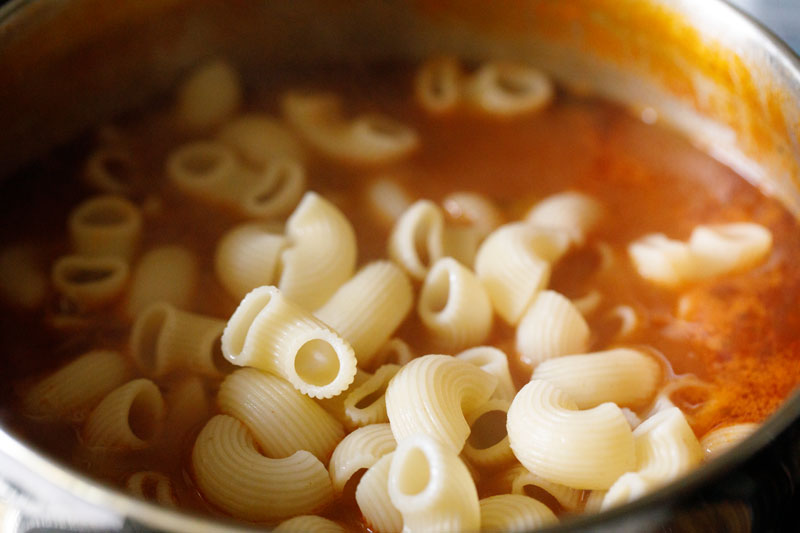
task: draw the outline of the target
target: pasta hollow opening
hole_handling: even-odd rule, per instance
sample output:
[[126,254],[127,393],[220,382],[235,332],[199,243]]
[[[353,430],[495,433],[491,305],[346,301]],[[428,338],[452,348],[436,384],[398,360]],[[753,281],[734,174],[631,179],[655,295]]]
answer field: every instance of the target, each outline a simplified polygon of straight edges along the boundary
[[430,312],[437,314],[445,310],[450,298],[450,277],[448,269],[438,270],[439,275],[427,286],[431,289],[425,292],[425,304],[428,308]]
[[556,497],[543,488],[532,484],[528,484],[523,487],[523,491],[525,495],[534,499],[542,503],[550,509],[553,513],[558,515],[563,513],[565,510]]
[[159,337],[167,318],[168,313],[165,307],[159,306],[150,310],[145,318],[140,330],[138,352],[136,356],[144,368],[151,370],[155,369],[157,362],[157,348]]
[[362,398],[355,404],[355,408],[360,409],[364,409],[368,407],[374,403],[382,397],[386,392],[388,385],[388,381],[381,386],[376,390],[368,394]]
[[317,386],[324,386],[334,381],[338,375],[340,369],[339,356],[333,347],[326,341],[319,339],[314,339],[305,343],[298,351],[295,358],[295,370],[300,378],[307,383]]
[[68,268],[64,271],[63,276],[66,281],[76,284],[89,284],[99,282],[109,278],[113,275],[114,271],[109,268],[94,268],[83,266],[79,266],[75,265]]
[[221,334],[215,338],[212,348],[212,364],[216,370],[224,374],[234,368],[234,367],[225,357],[222,350]]
[[402,494],[409,496],[415,496],[423,492],[429,484],[431,475],[429,462],[426,454],[419,448],[410,448],[405,455],[400,458],[402,462],[399,469],[400,475],[398,481],[397,487]]
[[482,450],[487,449],[495,445],[504,439],[507,435],[506,425],[507,413],[501,410],[493,410],[485,413],[478,417],[472,426],[468,442],[471,447],[477,450]]
[[149,441],[157,434],[159,427],[157,398],[147,390],[138,393],[132,401],[128,414],[128,424],[134,436],[143,441]]
[[433,230],[434,222],[432,218],[429,218],[420,222],[415,229],[413,240],[414,250],[421,265],[427,268],[430,266],[431,261],[431,257],[429,253],[428,239]]

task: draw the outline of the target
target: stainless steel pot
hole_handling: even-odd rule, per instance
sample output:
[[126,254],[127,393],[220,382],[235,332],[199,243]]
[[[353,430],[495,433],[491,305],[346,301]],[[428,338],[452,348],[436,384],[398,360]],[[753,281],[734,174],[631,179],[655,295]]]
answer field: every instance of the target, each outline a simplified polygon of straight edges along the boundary
[[[800,60],[771,34],[721,0],[440,0],[296,0],[292,2],[137,0],[18,1],[0,8],[0,176],[7,175],[56,144],[169,88],[186,69],[205,57],[220,54],[232,59],[252,82],[276,68],[335,62],[369,63],[389,59],[413,61],[437,52],[452,52],[469,59],[505,57],[521,58],[539,65],[572,90],[593,92],[624,103],[632,112],[658,116],[767,192],[781,199],[792,212],[800,214]],[[699,530],[800,530],[796,486],[800,479],[800,397],[795,397],[736,450],[704,466],[674,484],[611,512],[572,519],[561,527],[586,531]],[[224,531],[244,528],[151,505],[99,484],[37,452],[0,426],[0,495],[24,512],[5,514],[14,531],[29,531],[44,519],[64,522],[65,529]]]

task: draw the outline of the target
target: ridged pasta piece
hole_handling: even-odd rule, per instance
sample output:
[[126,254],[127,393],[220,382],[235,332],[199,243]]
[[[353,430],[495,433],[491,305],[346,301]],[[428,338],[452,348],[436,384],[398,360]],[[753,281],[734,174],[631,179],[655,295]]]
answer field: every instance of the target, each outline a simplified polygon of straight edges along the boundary
[[505,494],[488,497],[480,500],[481,531],[528,532],[558,522],[556,515],[544,504],[528,496],[516,494]]
[[126,150],[114,147],[102,147],[95,150],[87,157],[83,174],[85,182],[92,188],[104,193],[123,195],[130,195],[135,191],[136,185],[135,181],[136,175],[136,170],[133,156]]
[[638,273],[641,277],[659,285],[671,288],[678,286],[693,278],[696,264],[694,255],[687,244],[681,241],[670,239],[661,233],[647,235],[629,244],[628,249],[628,254]]
[[479,346],[465,350],[457,355],[456,358],[478,366],[483,371],[496,377],[498,381],[497,387],[492,397],[509,401],[511,401],[517,392],[512,380],[509,368],[507,355],[502,351],[497,348],[490,346]]
[[529,491],[534,494],[539,491],[543,491],[553,498],[562,508],[568,512],[577,512],[580,508],[583,495],[583,491],[547,480],[529,471],[523,465],[516,465],[507,471],[505,475],[510,481],[510,485],[509,492],[516,494],[527,494]]
[[751,435],[758,429],[759,425],[754,423],[740,423],[716,428],[704,435],[699,442],[704,453],[704,459],[707,461],[724,453],[743,441]]
[[258,176],[251,185],[245,188],[238,201],[239,211],[245,216],[265,219],[281,217],[291,212],[297,205],[306,188],[306,172],[304,166],[299,160],[284,157],[270,161],[266,167]]
[[139,209],[129,201],[122,197],[113,195],[103,195],[93,197],[83,202],[71,211],[68,218],[68,225],[73,246],[77,255],[94,256],[117,256],[128,261],[133,254],[140,239],[142,228],[142,218]]
[[634,438],[627,422],[619,407],[611,403],[606,403],[592,409],[580,411],[572,399],[553,385],[545,381],[533,380],[521,389],[513,401],[508,412],[507,428],[511,447],[518,460],[530,471],[549,481],[579,489],[608,489],[622,473],[634,470],[636,466]]
[[330,398],[316,399],[317,403],[343,425],[348,430],[353,428],[350,418],[345,414],[345,401],[349,393],[353,391],[368,380],[373,375],[357,367],[357,370],[353,381],[346,390],[339,394]]
[[482,343],[487,337],[491,329],[493,312],[491,302],[483,286],[474,273],[454,259],[447,257],[438,260],[429,271],[420,292],[418,303],[418,314],[423,324],[432,336],[435,343],[445,351],[455,351]]
[[468,415],[466,420],[470,427],[470,434],[465,443],[462,454],[468,459],[470,463],[480,468],[494,468],[503,466],[516,460],[510,447],[506,427],[507,411],[510,405],[509,401],[498,399],[490,399]]
[[300,450],[306,450],[325,463],[344,436],[344,430],[339,422],[311,399],[297,391],[293,386],[280,377],[251,368],[244,368],[232,373],[222,382],[217,397],[217,403],[221,412],[234,417],[246,425],[265,455],[275,458],[287,457]]
[[401,366],[406,364],[412,360],[415,356],[410,346],[403,340],[399,338],[392,338],[382,345],[372,357],[367,368],[377,369],[385,364],[396,364]]
[[516,331],[516,347],[519,354],[527,363],[535,365],[552,358],[585,352],[588,347],[590,338],[590,329],[584,318],[571,301],[555,291],[547,290],[539,293],[520,321]]
[[128,380],[131,374],[131,369],[125,357],[116,351],[102,350],[92,350],[81,355],[46,377],[39,381],[26,392],[23,398],[23,409],[26,415],[34,418],[48,420],[65,420],[73,422],[82,422],[91,410],[111,391]]
[[752,267],[761,262],[770,251],[772,246],[772,235],[769,229],[755,223],[740,222],[696,227],[691,234],[688,245],[696,260],[695,275],[700,278],[707,278],[738,271],[742,271]]
[[565,253],[569,244],[569,235],[559,231],[538,228],[522,223],[515,223],[502,226],[490,234],[479,247],[475,260],[475,271],[488,293],[494,308],[503,320],[512,325],[518,322],[539,291],[545,288],[550,278],[551,264]]
[[486,195],[470,192],[454,192],[446,196],[442,201],[442,206],[452,219],[459,223],[466,223],[477,231],[479,239],[483,239],[500,226],[502,221],[502,216],[493,202]]
[[532,207],[526,215],[526,221],[534,225],[556,229],[567,232],[571,237],[573,242],[577,245],[583,245],[587,237],[594,229],[602,219],[605,213],[604,207],[595,199],[588,195],[572,191],[567,191],[550,196],[542,200]]
[[411,128],[386,116],[377,114],[366,114],[347,119],[342,116],[341,101],[337,96],[331,93],[309,93],[289,92],[282,98],[282,110],[287,121],[307,143],[323,154],[331,158],[357,164],[384,164],[396,161],[406,156],[416,149],[419,143],[418,136]]
[[554,91],[552,83],[546,75],[534,67],[520,63],[500,61],[491,61],[484,64],[475,72],[466,79],[463,90],[465,101],[473,108],[485,114],[500,117],[511,117],[537,111],[548,105],[553,97]]
[[207,129],[220,124],[236,112],[241,105],[242,99],[242,89],[238,72],[228,62],[221,59],[212,59],[194,68],[181,83],[177,90],[175,111],[177,120],[183,127],[194,131]]
[[162,377],[173,371],[182,370],[216,377],[232,368],[222,355],[220,348],[220,339],[226,323],[218,319],[180,310],[164,302],[157,302],[143,310],[137,317],[132,328],[129,342],[131,354],[138,367],[149,376]]
[[387,411],[393,434],[398,442],[412,435],[421,433],[436,439],[455,453],[460,453],[471,429],[465,417],[488,400],[496,387],[497,379],[469,363],[444,355],[426,355],[413,360],[402,368],[391,381],[386,393]]
[[217,135],[217,139],[234,150],[238,156],[254,167],[264,169],[273,161],[286,158],[298,161],[303,161],[303,151],[299,141],[291,130],[279,120],[266,114],[251,113],[238,116],[223,125]]
[[169,428],[170,435],[177,437],[176,443],[171,440],[167,445],[176,458],[183,460],[185,452],[185,438],[201,424],[209,419],[212,412],[212,403],[203,378],[196,376],[189,376],[169,384],[164,396],[167,408],[165,420],[165,427]]
[[281,255],[291,242],[283,235],[275,232],[269,225],[257,223],[247,223],[235,227],[227,232],[218,242],[214,257],[214,266],[217,279],[231,296],[240,300],[250,291],[257,287],[275,284],[278,279],[281,266]]
[[410,281],[401,269],[389,261],[375,261],[365,266],[339,288],[327,302],[314,313],[316,317],[332,328],[340,335],[349,342],[355,352],[359,366],[369,366],[373,356],[380,347],[385,344],[406,317],[411,309],[413,301],[413,290]]
[[13,245],[0,250],[0,294],[7,303],[21,307],[28,310],[33,310],[42,304],[46,295],[48,287],[48,280],[44,268],[40,262],[34,249],[25,245]]
[[637,472],[653,480],[664,483],[674,480],[699,465],[703,458],[703,451],[700,444],[679,408],[673,407],[657,413],[642,422],[633,432],[636,447],[637,463]]
[[165,405],[161,392],[155,383],[146,379],[135,379],[115,389],[105,396],[89,415],[83,428],[83,443],[90,449],[123,450],[135,450],[148,447],[155,441],[162,431],[165,414]]
[[389,424],[383,423],[365,426],[357,429],[346,436],[335,448],[329,464],[329,471],[334,491],[338,494],[342,493],[347,482],[361,469],[368,469],[384,456],[394,451],[397,446]]
[[240,195],[251,182],[233,150],[219,142],[211,141],[197,141],[182,145],[170,152],[166,162],[166,173],[175,186],[183,193],[205,202],[222,206],[235,207]]
[[314,513],[330,503],[334,497],[330,479],[324,465],[312,454],[306,451],[299,451],[289,457],[277,459],[266,457],[259,452],[255,441],[243,423],[228,415],[217,415],[208,422],[198,436],[192,452],[192,465],[195,480],[200,491],[206,500],[235,517],[253,521],[276,521],[302,514]]
[[417,280],[423,280],[431,266],[445,255],[444,244],[444,215],[439,207],[429,200],[419,200],[410,206],[400,217],[396,222],[389,237],[388,248],[389,257],[398,264],[413,278]]
[[53,265],[51,276],[53,284],[58,292],[82,308],[87,309],[94,309],[104,306],[120,296],[128,280],[129,274],[129,267],[123,259],[113,256],[99,256],[95,257],[76,255],[67,255],[59,258]]
[[400,512],[403,518],[403,530],[407,532],[426,531],[477,531],[480,525],[480,511],[477,490],[468,469],[452,449],[429,435],[415,434],[400,441],[392,458],[389,474],[389,495],[392,503]]
[[462,96],[463,75],[457,59],[452,57],[445,56],[430,58],[418,68],[414,80],[414,95],[417,102],[425,111],[434,114],[441,114],[453,111],[461,104]]
[[348,393],[344,402],[345,414],[351,427],[357,427],[388,422],[388,417],[386,409],[385,396],[389,381],[394,377],[401,367],[397,365],[387,364],[378,368],[374,375],[370,377],[363,383]]
[[162,473],[154,471],[140,471],[129,476],[125,483],[126,490],[133,495],[139,498],[156,503],[160,505],[171,507],[178,507],[178,502],[172,482],[169,477]]
[[275,533],[346,533],[344,527],[334,521],[315,515],[300,515],[282,522],[272,530]]
[[134,269],[127,301],[127,312],[129,316],[135,317],[143,310],[153,303],[160,301],[166,302],[179,309],[189,308],[198,280],[198,262],[193,252],[183,246],[168,245],[153,248],[143,255]]
[[387,226],[392,226],[395,222],[412,203],[412,201],[405,189],[389,177],[381,177],[372,181],[365,192],[366,202],[378,219]]
[[655,394],[662,376],[661,365],[652,357],[635,349],[620,348],[579,355],[568,355],[541,362],[535,369],[531,379],[547,380],[572,398],[579,409],[591,408],[606,402],[613,402],[620,406],[641,407],[651,400]]
[[282,295],[280,290],[270,285],[251,291],[242,301],[230,319],[223,333],[221,346],[224,355],[232,363],[239,366],[251,366],[280,375],[303,393],[315,398],[329,398],[342,392],[352,383],[356,372],[356,358],[352,347],[331,329],[308,312]]
[[394,451],[385,455],[366,470],[356,489],[355,498],[364,519],[370,530],[376,533],[400,533],[403,529],[403,517],[393,504],[390,498],[388,490],[389,474]]
[[356,259],[356,242],[354,230],[344,214],[330,202],[315,192],[307,192],[286,223],[286,235],[292,244],[281,254],[282,270],[278,286],[288,298],[300,305],[312,310],[324,304],[342,284],[353,275]]
[[632,501],[640,498],[658,487],[660,483],[650,477],[639,472],[629,472],[622,475],[603,495],[599,510],[606,510]]

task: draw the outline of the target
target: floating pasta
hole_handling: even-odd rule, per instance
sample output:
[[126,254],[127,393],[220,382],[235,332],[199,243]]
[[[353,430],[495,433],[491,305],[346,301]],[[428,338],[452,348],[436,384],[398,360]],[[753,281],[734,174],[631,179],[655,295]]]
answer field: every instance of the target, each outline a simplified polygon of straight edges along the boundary
[[481,240],[501,225],[502,218],[497,208],[485,195],[469,192],[456,192],[447,195],[442,201],[442,206],[452,219],[459,223],[465,223],[477,230],[478,235]]
[[93,309],[104,306],[114,300],[122,293],[129,276],[129,268],[126,262],[121,258],[112,256],[102,256],[94,257],[75,255],[68,255],[57,259],[52,268],[52,281],[57,291],[80,307],[86,309]]
[[506,494],[488,497],[480,500],[481,531],[528,532],[558,522],[556,515],[543,503],[527,496],[516,494]]
[[399,338],[392,338],[382,345],[372,357],[370,363],[367,367],[376,369],[386,364],[394,364],[402,366],[409,362],[415,357],[410,346],[403,340]]
[[244,189],[238,201],[239,210],[244,216],[259,218],[274,218],[284,216],[293,210],[297,205],[306,188],[306,174],[304,166],[299,160],[286,157],[272,159],[251,185]]
[[238,116],[221,127],[217,135],[217,139],[234,150],[247,163],[257,168],[266,168],[272,162],[279,159],[288,159],[298,161],[303,161],[303,151],[299,141],[290,129],[279,120],[268,115],[252,113]]
[[242,90],[238,72],[226,61],[219,59],[212,59],[198,66],[190,72],[178,88],[175,111],[177,119],[182,126],[191,130],[204,130],[220,124],[233,114],[240,107],[242,99]]
[[516,331],[516,349],[527,363],[535,365],[552,358],[585,352],[589,342],[590,332],[588,324],[569,299],[554,291],[547,290],[538,294],[520,321]]
[[547,480],[529,471],[523,465],[516,465],[508,470],[504,475],[510,482],[509,492],[516,494],[522,494],[545,500],[554,500],[553,507],[562,509],[568,512],[576,512],[580,509],[583,499],[583,491]]
[[226,323],[218,319],[180,310],[164,302],[158,302],[143,310],[137,317],[130,334],[130,351],[138,367],[147,374],[154,377],[160,377],[179,369],[211,376],[218,376],[231,368],[223,356],[220,347],[220,339]]
[[127,312],[129,316],[135,317],[144,309],[155,302],[162,301],[178,308],[189,308],[198,280],[198,262],[194,254],[186,248],[181,246],[168,245],[153,248],[143,255],[137,264],[133,272],[127,303]]
[[303,393],[315,398],[329,398],[343,392],[353,380],[356,372],[356,358],[351,346],[327,326],[304,309],[289,300],[276,287],[266,286],[251,291],[242,301],[228,322],[222,337],[222,351],[226,358],[235,365],[251,366],[280,375]]
[[468,362],[477,366],[482,370],[491,375],[497,377],[497,387],[492,397],[509,401],[510,402],[516,394],[516,388],[513,383],[510,373],[507,354],[497,348],[490,346],[478,346],[466,350],[456,355],[456,358]]
[[125,487],[128,492],[139,498],[157,503],[160,505],[171,507],[178,507],[178,501],[170,478],[162,473],[153,471],[140,471],[129,476],[125,483]]
[[581,411],[572,399],[553,385],[545,381],[533,380],[522,388],[514,399],[508,412],[507,428],[511,447],[515,455],[525,468],[549,481],[579,489],[608,489],[623,473],[634,470],[636,463],[634,438],[625,416],[617,405],[606,403],[592,409]]
[[316,515],[302,515],[283,521],[271,531],[277,533],[346,533],[346,529],[336,522]]
[[312,454],[306,451],[298,451],[289,457],[276,459],[266,457],[259,452],[255,441],[243,423],[232,417],[218,414],[208,422],[198,436],[192,452],[192,467],[197,486],[205,499],[235,517],[253,521],[276,521],[302,514],[314,513],[333,501],[334,494],[329,476],[323,464]]
[[169,155],[166,162],[166,171],[169,178],[180,191],[202,201],[223,206],[235,206],[242,192],[251,182],[241,165],[234,151],[221,143],[210,141],[198,141],[183,145],[173,150]]
[[389,424],[374,424],[356,429],[345,437],[336,447],[330,460],[329,471],[334,490],[337,494],[341,494],[347,482],[361,469],[367,469],[374,465],[380,459],[395,450],[396,443]]
[[83,442],[90,449],[125,450],[135,450],[145,448],[151,445],[161,433],[165,412],[165,404],[160,390],[152,381],[145,379],[135,379],[115,389],[105,396],[89,415],[83,428]]
[[699,442],[679,408],[673,407],[656,413],[642,422],[633,432],[636,447],[637,463],[637,473],[663,484],[675,479],[699,465],[703,458],[703,451]]
[[397,183],[389,178],[381,178],[372,180],[366,192],[366,202],[378,219],[386,225],[390,226],[394,224],[412,203],[412,201],[407,192]]
[[421,280],[425,278],[430,267],[445,255],[444,244],[444,216],[439,207],[429,200],[419,200],[410,206],[400,217],[395,224],[389,237],[388,252],[390,258],[401,266],[414,279]]
[[620,348],[610,350],[578,355],[567,355],[541,362],[535,369],[531,379],[548,381],[568,395],[576,404],[579,409],[591,408],[606,402],[613,402],[620,406],[628,406],[641,407],[651,400],[655,394],[662,376],[661,365],[652,357],[635,349]]
[[632,501],[639,498],[656,489],[661,484],[650,477],[637,472],[629,472],[624,474],[602,495],[602,499],[598,510],[606,510]]
[[233,373],[224,380],[217,395],[217,402],[221,412],[236,418],[247,426],[263,453],[272,458],[287,457],[300,450],[307,450],[325,463],[344,436],[344,431],[340,423],[310,398],[300,393],[282,378],[251,368],[244,368]]
[[390,468],[388,490],[391,501],[403,516],[403,530],[408,531],[478,531],[480,524],[480,512],[476,487],[468,469],[452,449],[429,435],[415,434],[400,441],[393,455]]
[[455,453],[460,452],[470,432],[470,428],[465,417],[488,400],[496,387],[497,379],[469,363],[444,355],[426,355],[413,360],[402,368],[391,381],[386,393],[386,407],[393,434],[398,442],[414,434],[426,434],[439,441]]
[[567,232],[571,237],[573,242],[578,245],[582,245],[587,237],[603,218],[605,210],[599,202],[590,196],[582,193],[570,191],[550,196],[537,203],[526,215],[526,221],[534,225],[556,229]]
[[392,452],[385,455],[367,469],[359,482],[355,492],[356,501],[366,523],[371,530],[377,533],[400,533],[403,529],[403,517],[393,504],[390,498],[388,490],[390,469],[394,453]]
[[400,369],[399,365],[386,364],[378,368],[374,375],[370,377],[363,383],[348,393],[344,402],[345,414],[350,425],[356,427],[388,422],[388,416],[386,411],[385,394],[389,382]]
[[552,83],[546,75],[534,67],[520,63],[493,61],[486,63],[466,79],[463,90],[465,100],[473,108],[483,113],[494,116],[510,117],[537,111],[545,107],[552,100],[554,91]]
[[474,466],[481,468],[494,468],[503,466],[514,461],[515,457],[510,449],[506,427],[507,411],[510,405],[509,401],[498,399],[490,399],[467,416],[466,420],[470,428],[470,433],[464,445],[463,454]]
[[46,295],[48,286],[47,276],[34,249],[25,245],[15,245],[3,249],[0,253],[0,294],[6,302],[29,310],[33,310],[41,305]]
[[753,423],[740,423],[720,427],[714,429],[703,436],[700,441],[701,448],[704,454],[704,459],[708,460],[718,456],[724,453],[743,441],[757,430],[760,425]]
[[84,177],[87,184],[98,191],[105,193],[124,195],[131,195],[136,189],[137,170],[132,155],[126,150],[118,148],[99,148],[89,155],[86,161],[84,171]]
[[463,75],[457,59],[450,57],[437,57],[428,60],[419,67],[414,79],[414,95],[417,102],[425,111],[435,114],[441,114],[453,111],[461,104],[462,96],[462,79]]
[[406,317],[411,309],[413,301],[413,291],[410,281],[401,269],[389,261],[375,261],[365,266],[339,288],[327,302],[314,313],[316,317],[329,326],[350,343],[355,352],[359,366],[368,366],[378,349],[385,344]]
[[761,262],[770,251],[772,246],[772,235],[769,229],[755,223],[736,223],[701,226],[694,228],[688,243],[689,248],[696,259],[695,276],[702,278],[708,278],[727,273],[746,270]]
[[426,277],[420,292],[418,303],[418,314],[423,324],[433,337],[435,343],[446,351],[454,351],[483,342],[491,331],[493,311],[491,303],[485,289],[474,273],[454,259],[447,257],[438,260],[431,268]]
[[352,422],[345,412],[345,401],[349,393],[353,391],[368,380],[373,375],[357,367],[353,382],[341,393],[330,398],[316,399],[316,402],[348,429],[352,429]]
[[639,275],[644,278],[659,285],[671,288],[676,287],[693,278],[696,264],[694,255],[686,243],[671,239],[662,234],[649,234],[629,244],[628,253]]
[[90,198],[71,211],[68,221],[71,238],[76,254],[88,256],[117,256],[127,260],[133,255],[141,234],[142,226],[141,213],[135,205],[120,196],[104,195]]

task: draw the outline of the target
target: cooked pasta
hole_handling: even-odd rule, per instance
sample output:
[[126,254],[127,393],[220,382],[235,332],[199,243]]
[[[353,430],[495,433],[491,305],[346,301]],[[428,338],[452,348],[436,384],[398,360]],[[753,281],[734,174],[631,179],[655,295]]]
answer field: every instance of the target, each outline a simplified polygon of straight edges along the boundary
[[178,501],[170,478],[163,473],[152,471],[141,471],[133,474],[126,480],[125,486],[128,492],[139,498],[170,507],[178,507]]
[[403,365],[412,360],[415,356],[411,348],[406,342],[399,338],[390,339],[380,347],[371,359],[370,364],[366,367],[376,369],[385,364],[392,364]]
[[48,282],[46,273],[34,249],[24,245],[14,245],[0,250],[0,295],[6,302],[28,310],[32,310],[40,306],[43,302],[47,292]]
[[199,277],[197,257],[186,247],[172,245],[155,247],[151,249],[141,257],[133,271],[127,302],[127,312],[129,316],[135,317],[143,310],[155,302],[162,301],[180,309],[189,309]]
[[405,190],[397,183],[389,177],[383,177],[372,181],[366,193],[366,202],[380,222],[387,226],[392,226],[395,222],[412,203],[411,199]]
[[587,349],[590,337],[589,327],[585,320],[569,299],[554,291],[547,290],[538,294],[520,321],[516,331],[516,348],[521,357],[530,364],[535,365],[549,359],[571,354],[583,353]]
[[406,209],[396,222],[389,237],[388,252],[390,258],[400,265],[411,277],[417,280],[423,280],[433,264],[444,256],[444,216],[440,208],[430,200],[419,200]]
[[51,276],[53,284],[58,292],[78,306],[87,309],[93,309],[101,307],[109,303],[118,297],[124,289],[129,277],[129,268],[126,262],[121,258],[112,256],[102,256],[94,257],[75,255],[67,255],[60,258],[53,264]]
[[394,451],[385,455],[367,469],[359,482],[355,492],[356,501],[366,523],[370,529],[376,533],[400,533],[403,529],[403,517],[393,504],[390,498],[388,490],[389,480],[389,474]]
[[622,473],[635,470],[636,460],[634,438],[627,421],[620,408],[610,402],[582,412],[570,397],[550,383],[538,380],[532,380],[522,388],[514,399],[508,412],[507,426],[510,445],[517,459],[530,471],[549,481],[579,489],[608,489]]
[[242,90],[239,75],[229,62],[219,59],[211,59],[193,69],[183,81],[179,87],[177,92],[175,114],[181,125],[190,130],[204,130],[220,124],[235,112],[240,107],[242,99]]
[[694,276],[696,264],[694,255],[686,243],[671,239],[662,234],[649,234],[631,243],[628,247],[628,253],[638,273],[642,277],[659,285],[671,288],[681,285]]
[[225,206],[235,205],[242,190],[246,186],[242,167],[234,151],[221,143],[210,141],[198,141],[182,145],[171,152],[166,161],[166,173],[175,186],[182,192],[202,201]]
[[703,451],[699,442],[680,409],[673,407],[656,413],[642,422],[633,432],[636,448],[638,473],[662,484],[673,480],[699,465],[703,457]]
[[455,453],[460,453],[471,429],[464,418],[487,401],[496,387],[497,379],[471,364],[449,356],[441,355],[426,355],[413,360],[402,367],[391,381],[386,393],[386,407],[393,434],[398,442],[415,434],[425,434],[437,440]]
[[289,300],[275,287],[267,286],[252,290],[242,301],[230,319],[223,333],[221,346],[224,355],[231,363],[241,366],[251,366],[280,375],[303,393],[315,398],[329,398],[343,392],[352,382],[356,372],[356,359],[353,349],[346,341],[304,309]]
[[470,427],[470,434],[465,443],[462,453],[470,463],[480,468],[493,468],[503,466],[514,461],[515,457],[510,449],[506,427],[507,411],[510,405],[509,401],[498,399],[490,399],[468,415],[466,420]]
[[460,223],[466,223],[477,230],[480,239],[484,238],[501,225],[502,217],[499,211],[492,201],[485,195],[469,192],[456,192],[447,195],[442,201],[442,206],[452,219]]
[[302,515],[283,521],[271,531],[278,533],[344,533],[347,531],[339,524],[331,520],[315,515]]
[[509,368],[508,359],[507,355],[499,349],[491,346],[478,346],[466,350],[455,356],[457,358],[475,365],[485,372],[494,376],[497,378],[497,387],[493,395],[494,398],[511,401],[516,393],[516,388],[513,383]]
[[306,173],[302,164],[298,160],[287,158],[279,158],[270,162],[262,173],[255,179],[254,183],[244,190],[239,200],[239,206],[241,213],[248,217],[263,218],[277,218],[289,213],[295,208],[304,192],[306,187]]
[[276,521],[320,510],[333,500],[334,495],[329,476],[323,464],[312,454],[306,451],[299,451],[286,458],[270,458],[260,454],[256,443],[244,424],[232,417],[218,414],[208,422],[197,437],[192,453],[192,468],[197,486],[207,501],[236,517],[253,521]]
[[217,135],[217,140],[230,147],[247,163],[257,168],[264,169],[272,162],[279,159],[286,159],[302,161],[304,156],[302,147],[299,141],[290,129],[279,120],[265,114],[250,113],[238,116],[223,125]]
[[[287,457],[300,450],[305,450],[313,454],[324,463],[344,436],[344,431],[340,423],[311,399],[297,391],[292,385],[280,377],[251,368],[243,368],[232,373],[221,384],[217,397],[217,404],[222,413],[236,418],[247,426],[263,453],[270,457],[277,458]],[[279,432],[274,428],[282,428]]]
[[102,193],[129,195],[136,190],[135,175],[135,166],[133,158],[127,149],[103,147],[95,150],[86,160],[84,171],[84,177],[87,184]]
[[689,248],[696,259],[695,276],[702,278],[707,278],[727,273],[745,270],[761,262],[771,249],[772,245],[772,234],[766,227],[753,223],[741,222],[706,226],[702,225],[694,228],[688,243]]
[[602,294],[596,290],[592,290],[580,297],[571,299],[573,306],[585,317],[594,313],[601,304],[603,300]]
[[508,470],[504,475],[509,479],[511,484],[509,490],[511,493],[528,495],[534,497],[542,491],[555,500],[559,506],[568,512],[575,512],[580,509],[583,498],[583,491],[557,483],[552,482],[527,470],[524,466],[518,464]]
[[400,369],[400,365],[386,364],[377,369],[374,375],[370,377],[363,383],[348,393],[344,402],[345,414],[350,426],[357,427],[388,422],[388,416],[386,411],[385,394],[389,382]]
[[553,228],[569,233],[574,243],[580,245],[585,242],[587,237],[602,219],[605,211],[603,206],[592,197],[582,193],[570,191],[556,194],[548,197],[534,205],[526,215],[526,221],[537,226]]
[[429,271],[420,292],[417,309],[420,319],[433,338],[436,345],[446,351],[455,351],[482,343],[487,337],[491,329],[493,312],[491,303],[487,294],[481,283],[474,273],[454,259],[448,257],[437,260]]
[[754,423],[739,423],[716,428],[705,434],[700,441],[701,448],[703,451],[705,460],[711,459],[726,452],[744,440],[752,434],[758,429],[759,425]]
[[602,499],[599,510],[606,510],[629,502],[639,498],[650,492],[658,487],[660,483],[648,476],[638,472],[629,472],[624,474],[602,495]]
[[345,401],[349,393],[353,391],[368,380],[373,375],[357,367],[353,382],[341,393],[333,397],[321,399],[316,399],[316,402],[341,423],[347,429],[352,429],[352,422],[345,412]]
[[165,427],[170,428],[171,435],[177,437],[177,442],[170,442],[169,447],[175,458],[182,458],[185,452],[184,439],[204,421],[208,419],[213,410],[209,392],[202,377],[193,375],[170,384],[164,394],[167,411],[165,418]]
[[641,322],[635,309],[628,305],[618,305],[608,311],[608,315],[611,319],[616,318],[620,323],[619,327],[615,335],[615,339],[622,339],[632,334],[639,326]]
[[70,213],[68,221],[70,234],[75,252],[79,255],[92,256],[117,256],[129,261],[135,250],[142,232],[142,220],[140,211],[134,204],[120,196],[104,195],[92,197],[80,204]]
[[437,57],[428,60],[419,67],[414,78],[414,93],[416,101],[425,111],[435,114],[441,114],[453,111],[462,103],[462,73],[457,59],[445,56]]
[[480,500],[481,531],[528,532],[558,522],[556,515],[544,504],[527,496],[516,494],[506,494],[488,497]]
[[394,451],[397,446],[389,424],[383,423],[365,426],[357,429],[346,436],[336,447],[330,460],[329,471],[334,490],[339,494],[343,491],[347,482],[361,469],[367,469],[374,465],[378,460]]
[[554,91],[551,81],[546,75],[534,67],[520,63],[491,61],[484,64],[474,73],[466,79],[463,91],[466,102],[473,108],[488,115],[503,117],[509,117],[537,111],[543,108],[552,100]]

